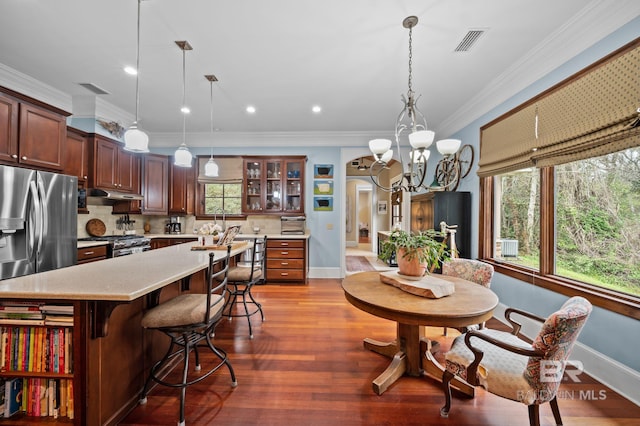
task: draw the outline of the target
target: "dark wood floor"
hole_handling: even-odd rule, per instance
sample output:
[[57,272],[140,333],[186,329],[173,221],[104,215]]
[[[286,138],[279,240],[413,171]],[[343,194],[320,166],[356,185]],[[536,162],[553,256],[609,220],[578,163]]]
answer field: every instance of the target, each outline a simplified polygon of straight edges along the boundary
[[[187,390],[187,425],[366,425],[528,425],[527,409],[524,405],[503,399],[479,390],[473,400],[454,397],[449,419],[443,419],[438,414],[444,400],[438,383],[426,377],[403,377],[381,396],[374,394],[370,382],[387,367],[389,359],[363,349],[362,338],[369,337],[384,341],[394,339],[395,324],[360,311],[346,302],[338,280],[311,280],[307,286],[271,285],[254,287],[254,295],[264,306],[267,321],[261,324],[258,316],[253,317],[255,339],[249,340],[245,319],[223,320],[216,333],[216,344],[228,351],[238,378],[238,388],[231,389],[228,371],[222,370]],[[640,408],[582,373],[580,383],[568,383],[561,385],[559,404],[565,425],[595,426],[608,425],[640,425]],[[175,425],[178,417],[178,390],[156,387],[149,396],[147,405],[136,407],[121,425]],[[455,331],[442,338],[442,329],[428,329],[428,335],[438,337],[444,350],[448,347]],[[550,410],[546,404],[541,407],[541,424],[546,425],[555,424]],[[489,326],[502,327],[496,320],[490,320]]]

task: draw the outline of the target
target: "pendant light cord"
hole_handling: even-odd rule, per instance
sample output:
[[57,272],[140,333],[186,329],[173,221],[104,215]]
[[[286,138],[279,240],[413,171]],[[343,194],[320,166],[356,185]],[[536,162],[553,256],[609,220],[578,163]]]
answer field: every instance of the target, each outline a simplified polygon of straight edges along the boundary
[[186,51],[183,49],[183,76],[183,88],[182,105],[183,113],[183,145],[186,145],[186,114],[187,116],[186,109],[186,67],[185,65],[186,61],[185,56],[186,58]]
[[136,126],[138,122],[139,97],[139,78],[140,70],[139,72],[140,64],[140,26],[141,4],[142,0],[138,0],[138,5],[137,28],[137,37],[136,60],[136,94],[135,117]]
[[[210,81],[210,131],[212,139],[213,139],[213,81]],[[211,159],[213,159],[213,143],[211,146]]]

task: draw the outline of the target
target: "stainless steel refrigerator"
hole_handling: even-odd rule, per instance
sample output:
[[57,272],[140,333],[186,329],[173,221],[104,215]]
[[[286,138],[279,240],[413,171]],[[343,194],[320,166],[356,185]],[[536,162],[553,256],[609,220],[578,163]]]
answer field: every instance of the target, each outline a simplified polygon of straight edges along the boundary
[[51,270],[76,264],[77,258],[77,177],[0,165],[0,279],[15,277]]

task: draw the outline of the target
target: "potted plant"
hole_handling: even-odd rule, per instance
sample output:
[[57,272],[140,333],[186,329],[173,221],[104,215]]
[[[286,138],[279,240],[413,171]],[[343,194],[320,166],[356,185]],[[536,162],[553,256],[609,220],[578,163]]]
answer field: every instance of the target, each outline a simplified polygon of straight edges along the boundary
[[450,257],[450,253],[446,244],[446,236],[441,232],[430,229],[431,230],[421,231],[416,233],[399,230],[392,231],[388,239],[382,242],[380,245],[381,250],[378,256],[382,261],[387,261],[395,255],[398,265],[398,273],[403,275],[414,276],[422,276],[426,273],[429,273],[436,269],[442,261],[446,260]]

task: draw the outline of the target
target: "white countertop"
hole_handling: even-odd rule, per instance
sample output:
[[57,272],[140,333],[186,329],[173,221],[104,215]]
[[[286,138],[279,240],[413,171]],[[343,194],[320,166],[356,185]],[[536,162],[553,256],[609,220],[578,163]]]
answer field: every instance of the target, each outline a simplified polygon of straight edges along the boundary
[[[190,238],[197,239],[199,235],[195,234],[137,234],[151,239],[158,238],[170,238],[175,239]],[[267,234],[266,233],[268,239],[309,239],[311,234],[307,233],[305,234]],[[77,241],[77,248],[85,248],[109,244],[105,241]],[[257,237],[261,237],[266,234],[239,234],[236,237],[237,240],[248,240]]]
[[[10,279],[0,280],[0,298],[82,300],[131,301],[178,280],[208,267],[209,255],[210,251],[191,251],[192,242],[130,255],[113,258]],[[242,253],[248,247],[242,246],[232,250],[232,256]],[[225,251],[214,250],[216,257],[225,255]]]
[[[268,239],[310,239],[310,235],[308,232],[304,234],[288,234],[274,233],[242,234],[238,234],[234,239],[243,240],[252,239],[256,237],[264,237],[265,234]],[[142,234],[146,237],[151,238],[196,238],[201,235],[195,234]]]

